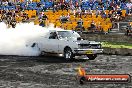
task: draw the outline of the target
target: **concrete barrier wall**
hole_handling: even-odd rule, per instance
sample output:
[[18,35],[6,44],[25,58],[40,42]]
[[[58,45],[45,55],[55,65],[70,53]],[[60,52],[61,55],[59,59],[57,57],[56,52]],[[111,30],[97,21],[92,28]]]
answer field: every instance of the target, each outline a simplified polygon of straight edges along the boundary
[[114,35],[106,34],[108,35],[102,34],[98,35],[100,34],[81,34],[82,37],[88,40],[97,41],[103,41],[116,42],[114,41],[119,42],[121,42],[132,43],[132,36],[118,35]]

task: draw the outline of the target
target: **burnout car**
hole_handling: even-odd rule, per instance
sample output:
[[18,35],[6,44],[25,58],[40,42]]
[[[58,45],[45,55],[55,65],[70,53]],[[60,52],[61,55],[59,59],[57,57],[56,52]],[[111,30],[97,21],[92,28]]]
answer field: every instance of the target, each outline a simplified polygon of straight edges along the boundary
[[85,40],[84,41],[81,37],[77,32],[70,30],[49,30],[46,35],[41,37],[41,41],[39,42],[32,43],[34,44],[34,47],[36,43],[39,48],[41,52],[49,53],[58,54],[62,54],[66,60],[70,60],[74,59],[75,56],[86,55],[90,60],[94,60],[97,56],[97,54],[99,54],[103,52],[103,49],[101,47],[101,43],[99,42]]

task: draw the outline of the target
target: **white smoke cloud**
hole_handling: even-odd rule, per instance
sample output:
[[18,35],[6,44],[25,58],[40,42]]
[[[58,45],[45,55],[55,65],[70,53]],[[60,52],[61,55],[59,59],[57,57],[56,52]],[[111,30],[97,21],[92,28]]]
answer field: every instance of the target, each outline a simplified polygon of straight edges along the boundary
[[[39,41],[40,36],[45,35],[47,30],[49,30],[56,29],[52,27],[54,26],[46,27],[45,28],[38,25],[34,25],[34,23],[20,23],[16,25],[16,28],[7,28],[6,24],[2,23],[0,23],[0,55],[12,55],[27,56],[37,56],[41,53],[40,52],[38,48],[33,48],[29,46],[25,46],[27,45],[31,45],[27,43],[29,43],[35,41]],[[60,28],[55,28],[58,29]]]

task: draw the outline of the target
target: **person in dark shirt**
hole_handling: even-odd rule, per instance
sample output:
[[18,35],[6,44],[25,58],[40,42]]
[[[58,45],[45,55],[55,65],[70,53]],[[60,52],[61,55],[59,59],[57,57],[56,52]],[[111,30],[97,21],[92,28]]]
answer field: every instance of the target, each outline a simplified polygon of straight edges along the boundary
[[57,35],[56,32],[52,32],[51,34],[50,32],[50,36],[49,39],[57,39]]
[[16,26],[16,22],[15,18],[12,18],[12,22],[11,20],[10,24],[12,27],[13,28],[17,27]]
[[95,29],[96,31],[96,27],[93,21],[91,24],[90,30],[94,31]]
[[44,14],[43,13],[42,20],[45,20],[49,18]]
[[39,25],[43,27],[45,27],[45,21],[42,20]]
[[41,3],[37,3],[37,7],[40,7],[41,5]]
[[12,6],[12,3],[10,2],[7,3],[9,4],[7,5]]
[[93,30],[95,27],[95,26],[92,22],[91,27]]

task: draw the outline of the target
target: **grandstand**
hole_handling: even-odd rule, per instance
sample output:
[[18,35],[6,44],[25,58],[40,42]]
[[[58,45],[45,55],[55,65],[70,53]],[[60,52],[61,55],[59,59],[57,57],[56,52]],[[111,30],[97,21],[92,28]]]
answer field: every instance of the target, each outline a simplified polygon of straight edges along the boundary
[[106,33],[113,29],[114,25],[113,23],[117,22],[121,22],[126,19],[126,17],[132,16],[132,2],[128,0],[4,0],[0,2],[0,20],[3,21],[7,20],[8,17],[10,17],[17,22],[18,22],[34,21],[35,26],[36,25],[41,23],[47,26],[50,24],[48,23],[52,23],[56,26],[54,27],[59,27],[64,29],[67,30],[86,31],[87,32],[104,32]]

